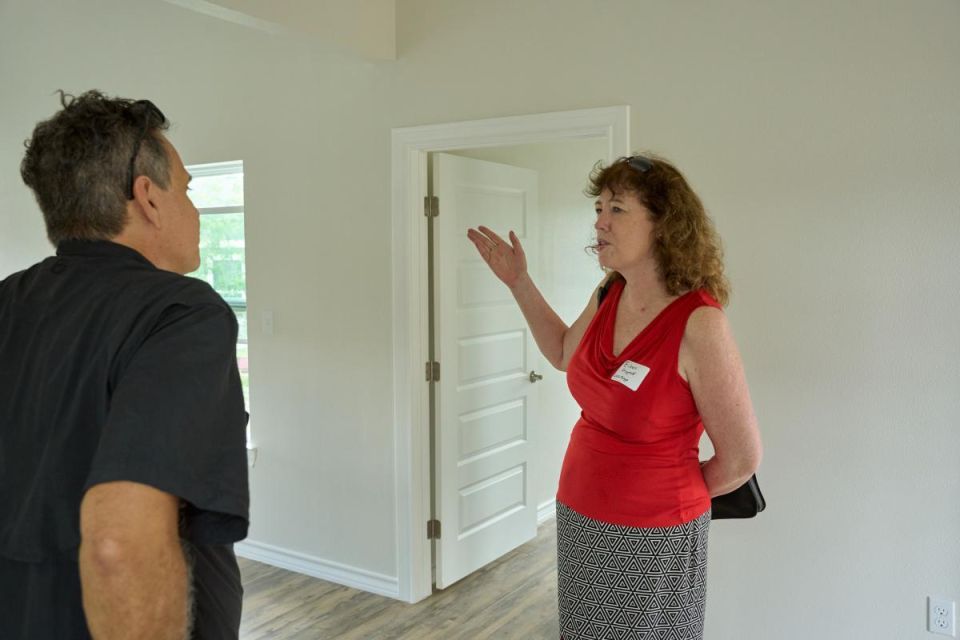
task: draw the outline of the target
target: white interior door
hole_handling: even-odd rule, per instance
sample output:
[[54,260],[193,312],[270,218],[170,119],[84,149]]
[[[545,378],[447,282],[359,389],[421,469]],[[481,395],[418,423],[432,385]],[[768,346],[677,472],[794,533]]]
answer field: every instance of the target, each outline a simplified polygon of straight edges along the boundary
[[437,391],[436,450],[436,504],[442,531],[436,549],[436,587],[442,589],[536,536],[536,507],[530,488],[530,429],[537,424],[535,395],[540,388],[532,375],[540,356],[525,322],[508,289],[491,273],[466,236],[467,228],[485,225],[505,238],[511,228],[522,241],[530,267],[537,265],[538,177],[536,171],[446,154],[435,154],[433,168],[433,190],[439,201],[439,216],[434,220],[436,241],[435,266],[436,354],[441,367]]

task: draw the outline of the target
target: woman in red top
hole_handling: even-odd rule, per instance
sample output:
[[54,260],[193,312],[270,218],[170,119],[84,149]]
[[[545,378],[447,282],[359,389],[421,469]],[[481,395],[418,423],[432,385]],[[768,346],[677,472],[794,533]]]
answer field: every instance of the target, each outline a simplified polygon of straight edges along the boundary
[[[702,639],[706,588],[706,555],[711,497],[731,492],[745,482],[760,464],[761,443],[740,358],[722,307],[729,296],[718,236],[700,201],[677,169],[661,158],[634,155],[593,171],[587,192],[596,199],[596,254],[607,275],[576,322],[568,327],[549,306],[528,275],[523,249],[512,230],[509,244],[485,226],[467,233],[492,271],[510,288],[544,356],[558,369],[568,371],[568,385],[582,409],[564,458],[557,498],[560,633],[563,640],[587,638],[681,640]],[[701,466],[697,446],[705,428],[716,454]]]

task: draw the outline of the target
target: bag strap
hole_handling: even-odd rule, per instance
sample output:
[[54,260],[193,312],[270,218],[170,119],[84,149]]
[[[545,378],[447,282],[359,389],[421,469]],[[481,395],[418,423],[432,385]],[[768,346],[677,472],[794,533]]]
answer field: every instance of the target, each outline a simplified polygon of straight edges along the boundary
[[598,304],[598,308],[609,291],[610,281],[608,280],[598,288],[597,299]]
[[598,308],[606,296],[608,294],[613,283],[623,278],[618,273],[609,273],[597,290],[597,296]]

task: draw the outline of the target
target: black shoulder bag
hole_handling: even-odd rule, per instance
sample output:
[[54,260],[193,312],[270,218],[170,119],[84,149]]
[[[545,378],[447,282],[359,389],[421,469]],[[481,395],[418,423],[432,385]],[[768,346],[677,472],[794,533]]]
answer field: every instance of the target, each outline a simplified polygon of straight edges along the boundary
[[747,482],[732,492],[712,498],[711,503],[712,512],[711,520],[741,518],[752,518],[765,509],[765,500],[760,490],[755,473]]
[[[719,519],[752,518],[765,509],[766,503],[761,491],[755,473],[747,482],[732,492],[711,498],[711,520]],[[598,291],[598,308],[607,293],[610,282],[608,281],[601,285]]]

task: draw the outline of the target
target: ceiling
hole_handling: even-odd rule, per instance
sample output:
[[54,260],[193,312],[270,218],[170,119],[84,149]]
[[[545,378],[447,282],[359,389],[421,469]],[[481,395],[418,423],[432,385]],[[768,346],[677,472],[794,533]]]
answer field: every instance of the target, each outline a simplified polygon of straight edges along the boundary
[[164,0],[170,3],[199,13],[252,28],[276,34],[294,34],[323,40],[341,49],[369,60],[380,61],[396,59],[396,0]]

